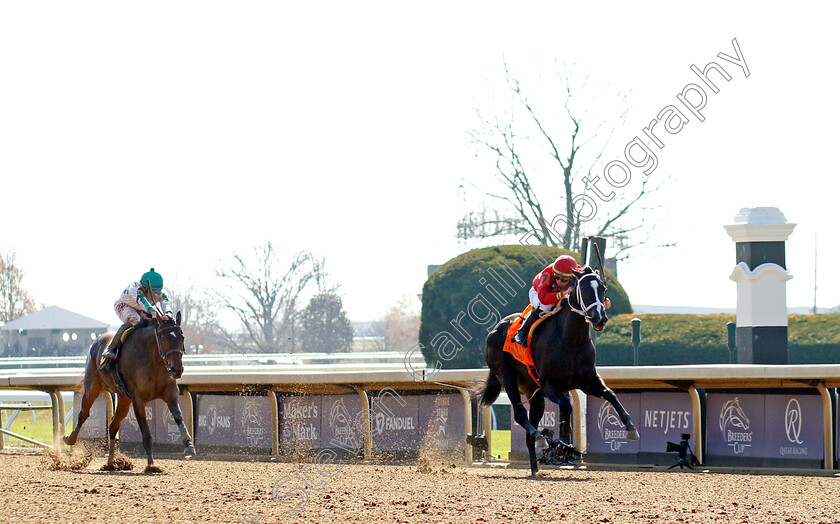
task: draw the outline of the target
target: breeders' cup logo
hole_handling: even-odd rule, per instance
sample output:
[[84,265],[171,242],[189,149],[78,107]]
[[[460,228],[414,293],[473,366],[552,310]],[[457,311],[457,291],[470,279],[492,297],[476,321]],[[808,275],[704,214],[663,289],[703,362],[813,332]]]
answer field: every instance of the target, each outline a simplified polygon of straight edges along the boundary
[[344,448],[358,448],[356,436],[353,425],[353,421],[345,405],[343,397],[335,402],[330,410],[329,423],[334,435],[332,441]]
[[603,401],[600,407],[598,415],[598,429],[605,443],[609,445],[612,451],[619,450],[621,446],[628,443],[625,429],[614,407],[608,401]]
[[723,404],[719,418],[719,427],[724,440],[729,447],[731,447],[736,455],[744,453],[751,445],[753,432],[749,430],[750,426],[750,422],[744,411],[741,407],[737,396]]
[[252,397],[246,397],[241,423],[244,434],[247,441],[251,446],[258,446],[263,439],[264,430],[263,417],[258,408],[257,399]]

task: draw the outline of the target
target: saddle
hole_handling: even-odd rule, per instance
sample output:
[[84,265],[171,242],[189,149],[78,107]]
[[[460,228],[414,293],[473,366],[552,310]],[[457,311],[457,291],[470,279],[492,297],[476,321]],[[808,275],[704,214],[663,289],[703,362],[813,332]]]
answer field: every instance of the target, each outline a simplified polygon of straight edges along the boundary
[[511,325],[507,331],[503,351],[512,355],[516,360],[525,365],[532,379],[539,385],[539,375],[534,362],[531,351],[532,343],[532,336],[536,328],[546,319],[559,312],[561,308],[559,306],[550,312],[542,314],[533,324],[530,329],[527,337],[528,345],[526,348],[513,340],[518,330],[533,307],[529,304],[522,313]]
[[103,380],[110,390],[114,392],[119,393],[131,398],[120,373],[117,368],[117,363],[121,354],[119,350],[128,338],[128,337],[137,327],[137,325],[127,327],[121,335],[117,345],[117,358],[111,359],[100,358],[100,362],[98,366],[98,370]]

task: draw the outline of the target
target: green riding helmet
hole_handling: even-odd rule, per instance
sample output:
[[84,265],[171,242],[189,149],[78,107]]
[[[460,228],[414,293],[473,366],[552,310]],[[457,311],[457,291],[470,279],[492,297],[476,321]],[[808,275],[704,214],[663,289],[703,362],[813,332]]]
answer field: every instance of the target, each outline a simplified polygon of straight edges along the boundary
[[142,275],[140,282],[141,286],[145,287],[150,286],[152,290],[157,291],[162,290],[163,286],[163,278],[159,273],[155,272],[154,268],[151,268],[150,270]]

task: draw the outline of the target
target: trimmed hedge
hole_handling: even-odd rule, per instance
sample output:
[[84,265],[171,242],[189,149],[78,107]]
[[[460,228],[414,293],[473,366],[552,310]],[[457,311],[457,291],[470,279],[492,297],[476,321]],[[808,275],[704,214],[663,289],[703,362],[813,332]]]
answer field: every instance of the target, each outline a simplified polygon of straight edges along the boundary
[[[727,342],[726,322],[735,321],[735,315],[646,314],[642,315],[620,315],[611,317],[605,329],[596,340],[598,365],[633,365],[632,333],[631,320],[635,317],[641,319],[641,341],[639,349],[639,365],[725,364],[731,362]],[[788,324],[789,364],[840,364],[840,315],[789,315]]]
[[[442,266],[430,276],[423,288],[421,319],[419,338],[427,365],[434,367],[439,361],[443,368],[484,368],[485,340],[488,332],[505,316],[522,311],[528,305],[528,293],[533,278],[549,263],[562,254],[569,254],[579,259],[579,254],[554,247],[509,245],[475,249],[454,258]],[[632,313],[629,297],[611,272],[606,271],[605,279],[612,305],[610,313]]]

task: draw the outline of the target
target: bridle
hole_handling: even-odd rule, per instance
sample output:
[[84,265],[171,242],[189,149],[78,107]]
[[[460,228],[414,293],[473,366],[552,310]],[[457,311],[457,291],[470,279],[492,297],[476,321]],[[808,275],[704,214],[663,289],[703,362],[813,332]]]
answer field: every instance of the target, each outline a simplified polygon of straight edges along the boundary
[[167,356],[173,353],[179,353],[183,355],[184,349],[177,346],[177,345],[164,353],[162,346],[162,339],[165,334],[174,333],[177,340],[177,332],[180,331],[180,327],[175,323],[168,326],[163,326],[160,324],[160,320],[164,316],[158,316],[158,324],[155,329],[155,336],[158,353],[166,366],[168,367]]
[[[601,300],[597,291],[598,285],[604,286],[604,292],[606,296],[606,288],[596,272],[592,272],[585,274],[578,278],[574,291],[579,308],[574,306],[571,299],[568,301],[570,309],[576,313],[584,317],[587,323],[591,323],[591,318],[588,311],[600,305],[606,310],[606,305]],[[586,279],[595,279],[591,284],[595,284],[595,301],[587,305],[584,301],[582,291],[582,285]]]

